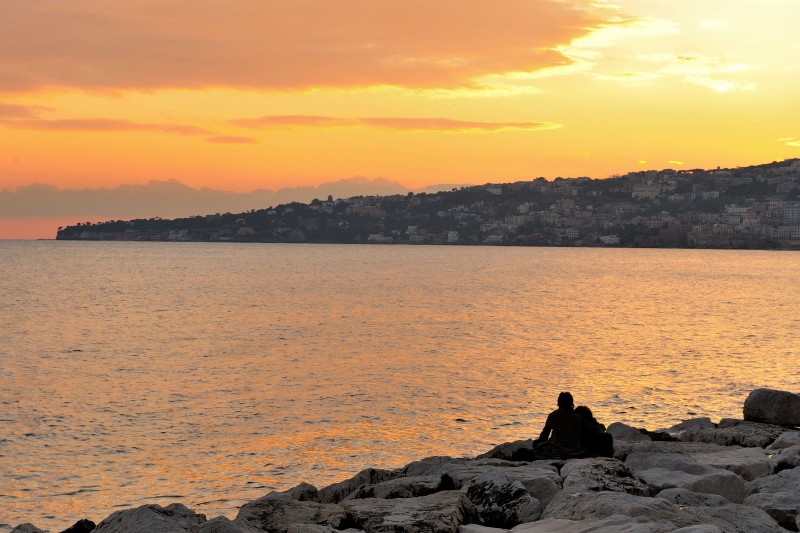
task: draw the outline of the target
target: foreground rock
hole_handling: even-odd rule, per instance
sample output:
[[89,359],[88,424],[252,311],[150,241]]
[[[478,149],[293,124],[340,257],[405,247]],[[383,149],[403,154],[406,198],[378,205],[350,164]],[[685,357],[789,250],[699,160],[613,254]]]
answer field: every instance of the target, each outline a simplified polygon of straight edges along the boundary
[[[612,423],[615,436],[614,458],[596,458],[523,462],[511,460],[516,451],[532,447],[532,440],[522,440],[500,445],[475,458],[429,457],[392,470],[369,468],[344,481],[319,489],[304,482],[284,492],[273,492],[242,506],[235,520],[219,517],[209,520],[178,503],[165,507],[149,505],[114,513],[96,527],[97,533],[389,533],[482,533],[513,532],[610,533],[641,532],[726,533],[798,531],[800,527],[800,431],[780,425],[793,420],[782,406],[768,422],[725,419],[716,424],[705,418],[689,420],[666,430],[653,432]],[[12,533],[46,533],[31,524],[21,524]],[[89,533],[87,520],[74,531]],[[754,394],[751,398],[774,397],[774,392]],[[788,404],[794,400],[781,393]]]
[[743,412],[745,420],[791,427],[800,426],[800,396],[791,392],[763,388],[752,391],[744,403]]

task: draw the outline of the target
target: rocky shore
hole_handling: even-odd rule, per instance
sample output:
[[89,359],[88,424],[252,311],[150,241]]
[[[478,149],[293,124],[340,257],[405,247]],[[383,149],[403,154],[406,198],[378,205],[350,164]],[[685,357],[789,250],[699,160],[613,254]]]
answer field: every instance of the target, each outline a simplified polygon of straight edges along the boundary
[[[166,507],[151,505],[115,512],[96,525],[85,518],[63,533],[333,533],[341,530],[351,533],[455,533],[546,532],[569,533],[681,532],[690,533],[799,531],[800,523],[800,395],[788,392],[757,388],[745,401],[742,419],[724,419],[715,424],[708,418],[691,419],[661,431],[647,431],[616,423],[607,428],[615,440],[614,457],[523,462],[509,460],[516,449],[533,447],[531,439],[506,443],[472,459],[441,457],[421,459],[396,470],[366,469],[350,479],[320,489],[304,483],[284,492],[274,492],[242,506],[235,520],[219,517],[208,520],[178,502]],[[20,524],[11,533],[42,533],[32,524]]]

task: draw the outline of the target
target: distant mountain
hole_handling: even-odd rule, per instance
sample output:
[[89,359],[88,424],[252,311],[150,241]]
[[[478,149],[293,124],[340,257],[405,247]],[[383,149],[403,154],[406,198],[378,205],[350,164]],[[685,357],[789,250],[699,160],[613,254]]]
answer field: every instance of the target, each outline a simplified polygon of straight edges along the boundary
[[[9,217],[106,217],[113,219],[151,218],[155,217],[168,218],[186,217],[200,214],[235,213],[293,202],[309,203],[315,198],[324,199],[329,195],[335,198],[346,198],[362,195],[381,195],[406,194],[412,190],[397,182],[382,178],[354,177],[310,187],[295,187],[276,190],[260,189],[246,193],[216,190],[207,188],[196,189],[174,180],[152,180],[146,184],[117,186],[113,188],[91,189],[72,189],[62,190],[50,185],[38,184],[22,187],[13,191],[0,189],[0,214]],[[441,190],[449,190],[460,185],[433,185],[414,192],[437,192]]]

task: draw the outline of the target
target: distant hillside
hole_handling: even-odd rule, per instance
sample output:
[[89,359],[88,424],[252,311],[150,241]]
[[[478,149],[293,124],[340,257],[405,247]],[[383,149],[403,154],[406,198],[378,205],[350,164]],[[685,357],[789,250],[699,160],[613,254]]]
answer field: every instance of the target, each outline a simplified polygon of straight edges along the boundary
[[[307,202],[289,202],[266,208],[165,220],[157,218],[79,224],[58,230],[58,239],[90,240],[359,243],[394,244],[472,244],[560,246],[615,246],[782,249],[800,249],[800,159],[741,168],[645,171],[599,180],[585,177],[548,181],[543,178],[511,183],[458,187],[439,192],[349,196],[337,199],[333,194]],[[378,184],[392,189],[391,181]]]

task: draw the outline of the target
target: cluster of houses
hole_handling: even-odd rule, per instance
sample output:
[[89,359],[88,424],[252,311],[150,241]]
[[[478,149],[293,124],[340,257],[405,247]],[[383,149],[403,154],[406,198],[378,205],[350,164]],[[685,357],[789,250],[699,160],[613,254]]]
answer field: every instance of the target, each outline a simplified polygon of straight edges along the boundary
[[763,165],[731,169],[642,171],[604,179],[576,178],[538,179],[518,182],[456,188],[444,192],[383,196],[364,196],[288,204],[236,214],[227,213],[171,220],[147,219],[70,226],[59,231],[59,239],[270,242],[325,242],[395,244],[475,244],[565,246],[625,246],[721,248],[800,248],[800,158]]

